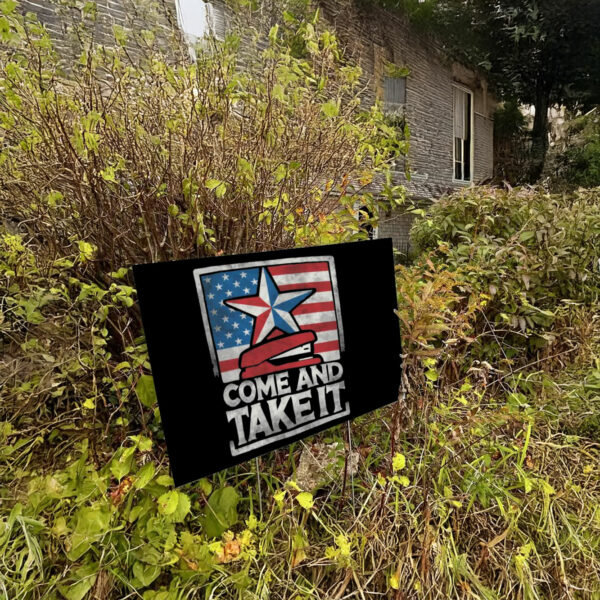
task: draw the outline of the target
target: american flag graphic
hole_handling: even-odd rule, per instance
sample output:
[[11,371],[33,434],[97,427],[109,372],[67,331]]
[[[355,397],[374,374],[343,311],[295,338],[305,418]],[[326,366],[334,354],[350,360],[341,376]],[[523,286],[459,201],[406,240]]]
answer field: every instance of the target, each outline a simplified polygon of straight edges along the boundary
[[[323,362],[339,360],[343,341],[335,265],[332,257],[310,257],[201,268],[194,271],[208,341],[216,374],[226,383],[261,374],[283,370],[286,364],[293,366]],[[271,364],[270,359],[280,359],[276,365]]]

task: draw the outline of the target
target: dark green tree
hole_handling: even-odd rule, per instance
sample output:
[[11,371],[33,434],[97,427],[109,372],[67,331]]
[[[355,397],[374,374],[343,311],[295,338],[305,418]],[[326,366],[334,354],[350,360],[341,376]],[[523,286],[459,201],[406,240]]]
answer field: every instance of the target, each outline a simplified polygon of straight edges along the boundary
[[584,108],[600,102],[600,0],[373,0],[388,6],[405,10],[417,24],[437,35],[451,55],[462,61],[485,71],[495,86],[500,97],[534,105],[536,110],[532,133],[531,164],[528,178],[534,182],[542,172],[548,147],[548,108],[555,104],[563,104],[572,109]]

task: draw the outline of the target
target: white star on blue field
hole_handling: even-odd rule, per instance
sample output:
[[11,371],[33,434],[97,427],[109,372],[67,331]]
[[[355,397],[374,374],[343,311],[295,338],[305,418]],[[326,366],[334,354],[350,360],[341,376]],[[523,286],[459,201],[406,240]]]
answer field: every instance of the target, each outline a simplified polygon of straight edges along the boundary
[[250,316],[232,308],[224,304],[224,300],[257,295],[260,272],[260,268],[248,268],[246,269],[230,270],[202,275],[201,280],[213,338],[217,350],[231,349],[236,347],[249,345],[252,338],[254,319]]

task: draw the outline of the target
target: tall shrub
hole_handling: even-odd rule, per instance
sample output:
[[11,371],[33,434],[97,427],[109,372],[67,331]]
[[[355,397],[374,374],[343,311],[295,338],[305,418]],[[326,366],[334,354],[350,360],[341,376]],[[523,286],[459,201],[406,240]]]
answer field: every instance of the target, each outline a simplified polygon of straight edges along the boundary
[[2,76],[0,83],[0,210],[32,235],[55,256],[81,244],[99,274],[130,263],[289,247],[299,242],[326,241],[350,236],[358,230],[352,211],[357,204],[370,207],[370,214],[377,214],[376,200],[362,191],[396,154],[407,150],[377,108],[366,110],[360,105],[359,68],[346,63],[335,36],[312,21],[289,18],[285,27],[274,27],[264,42],[251,47],[251,36],[230,36],[224,44],[207,42],[197,49],[197,61],[183,60],[184,50],[165,54],[148,34],[146,55],[128,53],[126,34],[119,30],[112,48],[83,43],[79,62],[65,72],[45,29],[32,19],[18,17],[11,3],[3,2],[2,24],[4,45],[0,53]]
[[493,346],[491,353],[497,353],[499,342],[504,341],[506,355],[513,355],[523,346],[535,350],[554,340],[549,330],[557,314],[566,303],[578,302],[592,304],[598,300],[598,261],[600,257],[600,213],[598,189],[581,190],[568,194],[549,194],[544,191],[528,188],[512,190],[476,188],[457,193],[436,203],[425,217],[417,221],[412,231],[412,238],[418,252],[429,252],[434,263],[446,265],[458,272],[469,287],[468,292],[484,298],[487,306],[479,331],[491,329],[490,325],[494,324],[493,336],[481,339]]

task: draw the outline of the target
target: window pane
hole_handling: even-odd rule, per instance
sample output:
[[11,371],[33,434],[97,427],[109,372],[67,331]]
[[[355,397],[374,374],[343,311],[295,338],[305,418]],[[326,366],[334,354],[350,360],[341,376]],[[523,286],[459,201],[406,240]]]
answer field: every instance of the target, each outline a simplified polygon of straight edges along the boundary
[[465,119],[466,129],[466,136],[463,145],[463,179],[468,182],[471,178],[471,141],[472,137],[471,124],[472,100],[471,94],[467,94],[466,103]]
[[455,160],[458,162],[462,162],[463,151],[463,147],[462,140],[459,138],[455,138]]
[[471,178],[470,169],[471,171],[470,161],[471,157],[470,148],[470,137],[463,142],[464,146],[463,157],[464,155],[463,179],[468,182]]
[[467,102],[466,98],[469,94],[455,87],[453,89],[454,128],[454,135],[456,138],[465,139],[466,135],[466,122],[465,115]]
[[454,179],[462,181],[471,181],[472,165],[471,145],[472,139],[472,94],[455,86],[453,89],[453,114],[454,136]]
[[226,31],[226,23],[224,10],[222,5],[209,3],[202,0],[177,0],[177,12],[180,25],[184,33],[190,42],[194,43],[207,35],[213,35],[220,40],[224,39]]
[[202,0],[177,0],[177,10],[181,27],[184,33],[201,39],[208,31],[207,22],[207,14],[206,3]]

